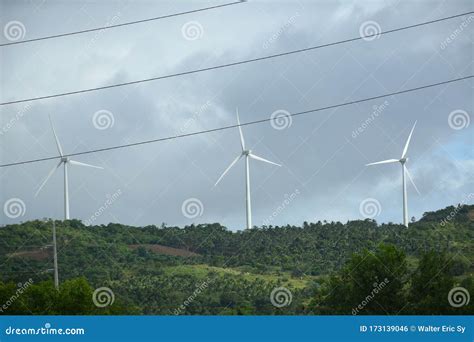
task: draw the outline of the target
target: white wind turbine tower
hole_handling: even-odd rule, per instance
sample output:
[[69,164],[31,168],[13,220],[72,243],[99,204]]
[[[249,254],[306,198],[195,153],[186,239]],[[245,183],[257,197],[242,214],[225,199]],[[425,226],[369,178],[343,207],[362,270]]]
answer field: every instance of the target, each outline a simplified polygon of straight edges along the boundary
[[247,228],[250,229],[252,228],[251,212],[250,181],[249,158],[250,158],[264,162],[278,166],[282,165],[275,163],[253,154],[251,150],[246,150],[242,130],[240,125],[240,121],[237,108],[236,112],[238,125],[240,136],[242,152],[237,156],[218,179],[214,186],[218,184],[226,174],[241,158],[245,157],[246,183],[246,214]]
[[68,178],[68,164],[82,166],[90,167],[100,169],[104,169],[101,167],[92,165],[72,160],[65,156],[64,155],[52,121],[51,116],[49,116],[49,119],[51,126],[55,139],[57,148],[60,155],[60,161],[48,174],[36,192],[34,197],[36,197],[56,170],[62,165],[64,166],[64,216],[65,220],[70,220],[69,209],[69,201]]
[[366,164],[366,166],[373,165],[391,163],[399,162],[402,167],[402,180],[403,202],[403,224],[408,228],[408,218],[407,199],[406,176],[407,176],[414,187],[418,194],[420,194],[405,164],[408,160],[407,155],[408,147],[414,130],[416,125],[416,120],[407,139],[407,140],[403,150],[402,155],[400,159],[390,159],[382,161]]

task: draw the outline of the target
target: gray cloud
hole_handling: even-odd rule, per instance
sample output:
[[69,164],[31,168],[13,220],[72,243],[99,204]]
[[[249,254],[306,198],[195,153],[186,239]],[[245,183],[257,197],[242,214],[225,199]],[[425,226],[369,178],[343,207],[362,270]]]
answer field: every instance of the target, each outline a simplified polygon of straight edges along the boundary
[[[266,118],[279,109],[295,112],[440,81],[472,73],[472,29],[459,34],[444,50],[439,46],[464,20],[460,19],[381,37],[372,41],[361,41],[267,61],[128,87],[36,102],[1,136],[1,163],[53,155],[56,148],[46,115],[52,114],[65,152],[75,152],[233,124],[237,106],[243,122]],[[300,193],[273,219],[272,224],[300,223],[306,221],[360,219],[359,202],[368,197],[378,198],[383,210],[376,220],[398,222],[401,218],[400,171],[396,166],[364,167],[367,162],[399,156],[413,121],[418,122],[409,153],[409,166],[422,195],[409,190],[410,215],[418,217],[424,212],[462,201],[473,184],[473,124],[463,130],[453,130],[448,123],[449,113],[460,108],[473,116],[472,80],[455,84],[295,118],[289,128],[277,131],[268,123],[243,127],[247,144],[261,156],[282,163],[282,169],[254,162],[251,166],[254,223],[260,226],[296,189]],[[2,48],[2,101],[90,87],[198,68],[358,36],[360,24],[370,20],[378,22],[383,30],[468,11],[469,1],[400,3],[396,2],[308,2],[277,4],[253,2],[219,10],[152,23],[105,31],[99,35],[86,35]],[[95,221],[101,223],[113,221],[137,225],[166,223],[180,225],[196,222],[220,222],[235,230],[244,227],[244,165],[239,163],[216,188],[212,185],[240,150],[237,129],[91,155],[77,156],[77,160],[103,166],[105,170],[70,168],[71,216],[85,220],[95,213],[108,197],[120,189],[121,195]],[[28,38],[105,24],[117,15],[120,22],[183,10],[191,5],[171,2],[147,3],[124,7],[122,3],[45,3],[36,12],[31,4],[6,3],[1,23],[19,19],[25,26]],[[56,161],[0,169],[1,204],[13,197],[21,198],[27,206],[25,215],[14,220],[2,215],[0,223],[62,215],[62,175],[59,171],[37,198],[33,197],[36,188]],[[187,198],[198,198],[203,204],[202,216],[190,220],[180,212],[182,204]],[[203,26],[202,39],[190,41],[183,38],[181,27],[192,19]],[[101,109],[113,113],[114,125],[101,131],[93,126],[93,115]],[[5,106],[0,109],[2,128],[24,110],[24,105]],[[385,108],[374,116],[374,106],[381,106]],[[354,138],[353,131],[361,127],[362,131]]]

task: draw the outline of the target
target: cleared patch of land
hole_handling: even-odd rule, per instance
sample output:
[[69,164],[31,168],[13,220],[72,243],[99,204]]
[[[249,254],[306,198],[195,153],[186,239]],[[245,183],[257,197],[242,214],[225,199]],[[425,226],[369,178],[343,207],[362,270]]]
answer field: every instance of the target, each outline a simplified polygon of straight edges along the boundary
[[38,249],[40,250],[22,251],[21,251],[9,254],[6,256],[13,258],[27,258],[41,261],[42,260],[49,259],[52,255],[51,251],[47,249]]
[[211,266],[204,264],[200,264],[196,265],[182,265],[165,267],[165,272],[171,275],[191,275],[200,278],[205,278],[215,274],[222,276],[226,275],[235,276],[251,281],[261,280],[267,282],[276,282],[288,287],[299,288],[305,288],[310,281],[317,281],[318,277],[313,276],[291,277],[289,273],[284,272],[280,272],[280,274],[260,274],[248,272],[235,268],[226,268]]
[[198,254],[184,249],[180,249],[166,246],[157,244],[131,244],[133,245],[128,245],[128,247],[134,250],[135,250],[141,247],[147,250],[155,253],[169,255],[174,256],[191,257],[195,257],[200,255]]

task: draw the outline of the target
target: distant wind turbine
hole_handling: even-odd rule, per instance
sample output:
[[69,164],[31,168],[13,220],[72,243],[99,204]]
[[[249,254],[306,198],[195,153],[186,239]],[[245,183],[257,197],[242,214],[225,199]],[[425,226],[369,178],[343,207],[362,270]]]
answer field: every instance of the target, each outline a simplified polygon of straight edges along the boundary
[[50,171],[36,192],[35,197],[37,196],[50,178],[59,167],[63,164],[64,168],[64,214],[65,220],[70,220],[69,209],[69,203],[68,180],[68,170],[67,168],[68,164],[82,166],[90,167],[100,169],[104,169],[101,167],[92,165],[72,160],[65,156],[64,155],[58,138],[52,121],[51,116],[49,116],[49,119],[51,126],[55,139],[57,148],[60,155],[60,160],[58,164]]
[[407,140],[403,150],[402,155],[400,159],[390,159],[382,161],[366,164],[366,166],[381,164],[400,162],[402,169],[402,180],[403,202],[403,224],[408,228],[408,218],[407,199],[406,176],[407,176],[414,187],[418,194],[420,194],[408,170],[405,165],[408,159],[407,156],[408,147],[414,130],[416,125],[416,120],[407,139]]
[[237,156],[218,179],[214,186],[216,186],[223,178],[227,173],[241,158],[245,157],[246,167],[246,210],[247,228],[250,229],[252,228],[251,212],[250,181],[249,158],[250,158],[264,162],[278,166],[282,165],[275,163],[253,154],[251,150],[246,150],[245,143],[242,131],[240,124],[238,109],[236,110],[237,120],[240,135],[241,145],[242,152]]

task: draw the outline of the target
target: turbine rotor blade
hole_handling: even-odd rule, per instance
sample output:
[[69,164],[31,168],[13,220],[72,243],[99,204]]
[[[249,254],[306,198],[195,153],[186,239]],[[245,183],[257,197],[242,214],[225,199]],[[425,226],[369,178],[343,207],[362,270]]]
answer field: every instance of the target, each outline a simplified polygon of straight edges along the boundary
[[84,163],[72,160],[68,160],[69,163],[73,165],[84,166],[93,168],[102,169],[103,169],[103,167],[97,166],[96,166],[89,164]]
[[63,156],[63,152],[57,135],[52,121],[51,115],[49,115],[49,119],[50,123],[55,139],[59,154],[61,155],[59,156]]
[[38,195],[47,182],[54,173],[56,170],[62,163],[62,161],[60,161],[48,174],[38,189],[35,194],[35,198]]
[[241,154],[235,158],[232,162],[226,169],[216,182],[214,185],[215,186],[219,183],[228,171],[242,158],[243,154]]
[[418,189],[411,176],[410,172],[409,172],[407,167],[405,167],[405,171],[407,176],[408,176],[408,178],[418,194],[421,195],[421,194]]
[[238,129],[239,129],[241,143],[242,151],[246,150],[245,149],[245,144],[242,130],[240,125],[240,121],[238,112],[238,108],[236,108],[236,113],[238,125]]
[[382,164],[398,162],[400,161],[397,159],[390,159],[382,161],[366,164],[366,166]]
[[257,160],[271,164],[281,167],[282,165],[276,163],[263,158],[255,155],[251,153],[250,152],[249,156],[254,159]]
[[411,130],[405,145],[404,148],[401,158],[405,158],[407,153],[408,148],[412,135],[416,125],[417,121],[416,120]]

